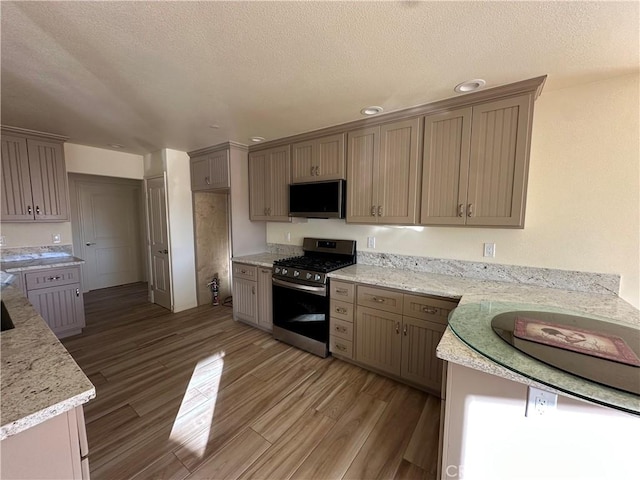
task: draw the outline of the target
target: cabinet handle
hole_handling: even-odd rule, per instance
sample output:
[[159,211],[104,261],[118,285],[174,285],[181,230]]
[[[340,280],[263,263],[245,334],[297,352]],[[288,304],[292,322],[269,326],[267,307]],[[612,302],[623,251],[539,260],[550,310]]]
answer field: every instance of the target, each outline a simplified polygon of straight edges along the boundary
[[404,336],[407,336],[407,327],[405,324],[403,327],[403,332]]
[[36,214],[39,215],[41,214],[41,210],[40,210],[39,206],[36,206]]
[[240,270],[241,274],[245,274],[248,272],[246,270],[242,269]]
[[263,212],[266,217],[267,213],[267,208],[265,207],[263,211]]
[[206,176],[205,179],[206,184],[209,185],[210,185],[210,177],[208,176]]
[[347,331],[346,327],[342,326],[337,326],[336,325],[335,330],[339,332],[346,333]]
[[49,281],[60,280],[62,277],[58,275],[59,276],[54,276],[48,277],[48,279]]
[[252,286],[252,294],[254,294],[255,296],[256,291],[255,290],[255,286]]
[[341,314],[345,314],[347,313],[347,309],[343,307],[337,307],[335,310],[336,312]]
[[315,175],[318,176],[320,175],[320,168],[321,167],[317,166],[315,168]]
[[375,205],[371,207],[371,216],[375,216],[376,214],[376,207]]
[[400,326],[399,322],[396,322],[396,334],[399,334],[400,330]]
[[86,242],[85,245],[87,246],[91,246],[96,244],[93,242]]
[[29,206],[27,206],[27,211],[30,216],[33,212],[32,208],[29,204]]
[[76,288],[76,296],[79,297],[80,295],[80,293],[79,288]]
[[335,291],[338,294],[345,295],[349,292],[347,291],[349,290],[341,288],[337,288]]
[[379,303],[383,303],[385,302],[385,298],[380,298],[375,296],[371,298],[373,299],[372,300]]
[[163,254],[168,254],[168,250],[166,249],[162,250],[158,250],[158,253]]
[[471,203],[468,204],[467,212],[467,216],[470,217],[472,216],[473,212],[473,204]]
[[430,314],[435,314],[439,311],[435,308],[431,307],[423,306],[422,309],[423,312]]
[[311,176],[314,176],[315,174],[315,168],[313,165],[311,168]]
[[340,344],[337,344],[335,345],[336,349],[337,349],[341,351],[346,351],[346,347]]
[[269,270],[261,269],[261,272],[264,273],[271,273],[271,270]]
[[459,217],[463,217],[464,215],[464,203],[463,205],[462,203],[458,205],[458,215]]
[[383,208],[382,206],[378,206],[378,215],[379,217],[383,216]]

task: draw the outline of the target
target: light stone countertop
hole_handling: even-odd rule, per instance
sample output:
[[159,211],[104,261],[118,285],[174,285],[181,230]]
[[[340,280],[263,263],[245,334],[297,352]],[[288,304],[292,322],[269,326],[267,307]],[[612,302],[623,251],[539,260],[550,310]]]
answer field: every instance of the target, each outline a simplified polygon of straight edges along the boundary
[[[458,300],[460,306],[477,303],[510,302],[525,306],[534,305],[540,309],[551,308],[566,310],[589,316],[603,317],[612,322],[640,328],[640,312],[628,303],[614,295],[589,293],[524,284],[467,278],[455,276],[412,271],[403,269],[357,264],[327,274],[333,279],[395,289]],[[439,358],[514,381],[592,402],[603,404],[640,415],[640,397],[588,381],[546,365],[514,349],[513,356],[522,364],[533,365],[537,378],[530,378],[495,362],[467,345],[448,326],[435,352]],[[233,261],[267,267],[272,266],[272,262],[285,256],[266,253],[233,258]],[[479,334],[496,335],[487,331]]]
[[0,377],[0,440],[16,434],[85,403],[95,397],[95,388],[71,356],[22,293],[12,285],[2,288],[2,298],[16,328],[0,333],[0,360],[1,364]]
[[10,273],[47,268],[65,267],[75,265],[81,265],[86,262],[82,259],[69,255],[62,256],[42,257],[17,260],[3,260],[0,264],[0,270]]

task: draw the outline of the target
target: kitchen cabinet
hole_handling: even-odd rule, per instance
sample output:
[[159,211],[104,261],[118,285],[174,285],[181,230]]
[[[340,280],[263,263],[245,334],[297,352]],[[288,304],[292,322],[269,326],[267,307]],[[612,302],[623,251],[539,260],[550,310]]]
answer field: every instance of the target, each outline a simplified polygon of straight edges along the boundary
[[376,371],[388,374],[411,384],[436,393],[441,391],[443,362],[437,358],[435,352],[438,343],[446,328],[448,313],[456,306],[455,302],[431,297],[409,294],[394,290],[358,285],[354,335],[355,351],[354,359],[359,363]]
[[292,183],[297,183],[341,179],[345,179],[345,157],[344,134],[338,134],[296,143],[292,145]]
[[68,206],[68,189],[63,147],[61,141],[10,133],[19,129],[8,130],[3,128],[1,141],[2,155],[2,175],[1,220],[7,222],[24,222],[65,221],[69,219]]
[[191,187],[192,191],[202,191],[230,188],[229,163],[229,151],[226,147],[225,149],[202,153],[190,159],[191,181]]
[[454,225],[524,227],[524,217],[534,95],[531,93],[510,98],[491,101],[468,107],[426,116],[425,123],[421,212],[420,223],[427,225]]
[[419,176],[420,168],[420,150],[421,118],[410,119],[348,132],[347,171],[347,223],[414,224],[418,221],[418,202],[420,190]]
[[233,263],[233,315],[235,319],[267,331],[272,331],[273,327],[272,312],[272,290],[271,269],[240,263]]
[[251,152],[249,156],[249,189],[250,219],[266,221],[290,221],[289,212],[289,195],[288,188],[290,181],[290,146],[286,146]]
[[330,280],[330,328],[329,349],[331,353],[339,358],[353,359],[353,342],[354,300],[354,292],[355,288],[354,284],[334,280]]
[[27,271],[24,275],[24,283],[27,297],[32,304],[58,338],[62,338],[73,335],[80,334],[85,325],[83,294],[80,278],[80,268],[76,266],[62,268],[34,270]]
[[71,410],[60,414],[46,421],[17,434],[2,440],[0,471],[0,478],[23,479],[45,479],[56,478],[89,480],[88,445],[82,405]]

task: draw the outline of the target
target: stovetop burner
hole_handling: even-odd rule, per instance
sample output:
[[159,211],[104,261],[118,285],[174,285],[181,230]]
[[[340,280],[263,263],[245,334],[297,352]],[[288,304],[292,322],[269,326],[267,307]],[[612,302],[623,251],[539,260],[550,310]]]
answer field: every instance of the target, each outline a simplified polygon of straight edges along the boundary
[[294,268],[298,268],[320,272],[326,273],[341,268],[354,264],[354,260],[341,258],[332,258],[308,256],[300,256],[298,257],[292,257],[278,260],[274,262],[274,265]]

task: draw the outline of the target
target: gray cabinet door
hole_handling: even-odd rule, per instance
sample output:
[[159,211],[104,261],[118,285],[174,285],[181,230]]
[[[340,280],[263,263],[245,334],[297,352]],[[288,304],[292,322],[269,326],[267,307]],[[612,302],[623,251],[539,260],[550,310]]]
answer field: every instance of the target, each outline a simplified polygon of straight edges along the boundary
[[292,179],[292,183],[297,183],[341,179],[345,179],[345,161],[344,134],[340,134],[327,136],[298,143],[292,145]]
[[190,159],[191,183],[191,187],[192,191],[206,190],[210,188],[211,176],[210,162],[209,161],[208,155],[204,155],[196,157]]
[[257,311],[258,307],[257,298],[257,282],[241,278],[233,278],[233,310],[234,318],[252,324],[257,325],[258,321],[258,316]]
[[446,328],[446,324],[416,319],[404,316],[403,321],[402,350],[402,363],[401,374],[402,378],[435,391],[440,391],[441,387],[443,363],[435,354],[437,346]]
[[353,131],[348,133],[347,167],[347,193],[346,222],[351,223],[377,223],[377,173],[375,169],[378,163],[380,127],[372,127]]
[[473,111],[469,171],[469,180],[466,219],[467,225],[523,227],[530,144],[530,139],[533,105],[533,93],[521,96],[490,102],[473,107]]
[[1,169],[2,188],[1,203],[1,221],[32,221],[34,218],[27,148],[26,138],[8,135],[2,135],[1,144]]
[[34,307],[47,323],[53,332],[60,338],[71,335],[81,333],[81,329],[85,326],[83,296],[80,283],[36,289],[34,290],[28,290],[28,298]]
[[190,162],[191,174],[191,185],[192,191],[213,190],[229,188],[230,184],[229,169],[229,151],[226,149],[191,158]]
[[403,316],[366,307],[358,306],[356,314],[355,336],[356,350],[356,360],[373,368],[395,375],[399,376],[401,372],[401,337],[400,332]]
[[274,148],[269,152],[268,173],[267,171],[268,185],[268,221],[290,221],[289,212],[289,187],[291,174],[290,153],[290,148],[288,144],[287,146]]
[[425,125],[422,182],[422,194],[420,223],[427,225],[431,224],[440,225],[464,225],[466,218],[466,209],[472,110],[470,107],[425,117]]
[[257,152],[253,152],[249,154],[249,188],[250,220],[268,220],[267,209],[267,205],[269,192],[266,178],[267,178],[269,159],[269,151],[261,151]]
[[291,159],[292,167],[292,183],[300,183],[314,181],[316,180],[316,145],[317,144],[316,140],[307,141],[298,143],[292,145]]
[[40,140],[28,139],[27,142],[34,209],[35,221],[63,221],[69,219],[68,208],[68,193],[67,178],[62,144]]

